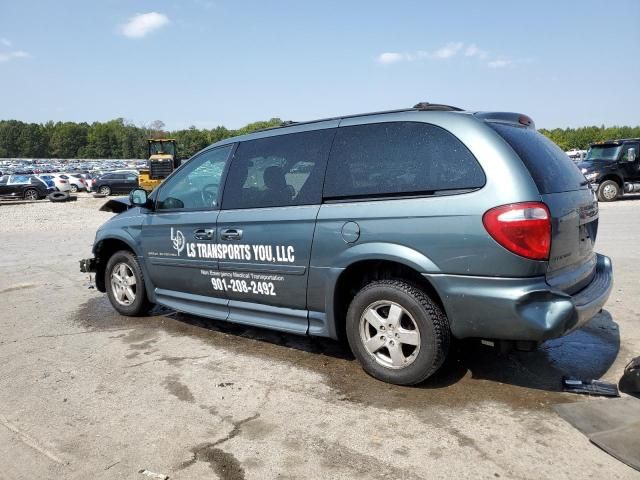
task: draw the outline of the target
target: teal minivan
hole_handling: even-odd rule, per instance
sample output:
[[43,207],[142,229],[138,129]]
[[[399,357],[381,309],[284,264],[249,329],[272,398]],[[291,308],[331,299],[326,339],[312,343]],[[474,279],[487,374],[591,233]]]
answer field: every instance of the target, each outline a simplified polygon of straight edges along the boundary
[[498,112],[468,112],[450,106],[421,103],[412,108],[297,123],[220,141],[195,155],[149,195],[137,188],[120,207],[121,212],[97,230],[93,258],[81,261],[81,270],[95,272],[97,288],[107,294],[114,308],[123,315],[144,315],[154,303],[194,315],[299,334],[346,339],[366,372],[384,381],[399,384],[417,384],[433,374],[444,362],[451,338],[472,338],[509,343],[525,350],[576,329],[602,310],[612,288],[611,260],[594,252],[598,223],[598,204],[585,177],[558,147],[536,131],[533,121],[523,114]]

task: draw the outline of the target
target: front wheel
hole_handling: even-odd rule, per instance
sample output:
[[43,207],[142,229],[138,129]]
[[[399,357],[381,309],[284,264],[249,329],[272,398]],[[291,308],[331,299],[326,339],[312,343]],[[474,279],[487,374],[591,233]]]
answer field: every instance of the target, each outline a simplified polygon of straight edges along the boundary
[[359,291],[352,301],[347,312],[346,327],[347,338],[352,351],[367,373],[380,380],[390,383],[402,385],[411,385],[420,383],[437,371],[445,360],[448,350],[450,338],[450,331],[446,317],[436,303],[419,287],[401,280],[384,280],[372,282]]
[[108,186],[105,185],[100,187],[99,192],[100,194],[108,196],[111,194],[111,188]]
[[614,181],[610,180],[606,180],[600,184],[598,188],[597,195],[599,200],[604,202],[608,202],[616,200],[620,194],[620,188],[618,184]]
[[138,316],[146,314],[151,306],[146,294],[145,283],[141,268],[134,254],[125,250],[121,250],[112,255],[107,263],[105,271],[105,284],[108,296],[112,305],[120,314],[128,316]]

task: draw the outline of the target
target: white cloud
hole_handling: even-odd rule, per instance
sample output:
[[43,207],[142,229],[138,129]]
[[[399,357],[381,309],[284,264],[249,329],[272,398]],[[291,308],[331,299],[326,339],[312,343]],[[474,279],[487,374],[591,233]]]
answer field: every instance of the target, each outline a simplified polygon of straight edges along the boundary
[[487,66],[491,68],[501,68],[506,67],[512,64],[511,60],[500,58],[502,59],[497,59],[487,62]]
[[12,46],[12,42],[9,40],[5,38],[0,38],[0,44],[1,44],[7,47],[11,47]]
[[405,60],[405,55],[400,53],[394,52],[387,52],[380,54],[377,58],[377,62],[383,64],[390,64],[399,62]]
[[461,42],[452,42],[433,52],[421,50],[409,53],[410,52],[385,52],[379,55],[376,59],[378,63],[387,65],[390,64],[402,62],[411,62],[422,59],[447,59],[454,56],[463,48],[464,44]]
[[154,31],[168,24],[169,22],[169,18],[163,14],[155,12],[148,12],[150,13],[138,14],[130,18],[127,23],[121,26],[121,33],[125,36],[131,38],[141,38]]
[[450,58],[454,56],[463,48],[464,44],[461,42],[452,42],[439,49],[435,51],[432,55],[434,58],[441,59],[446,59]]
[[[481,60],[483,64],[490,68],[502,68],[510,66],[517,62],[502,56],[495,56],[480,48],[474,43],[466,44],[462,42],[449,42],[444,46],[434,51],[428,51],[420,50],[413,52],[384,52],[376,57],[376,61],[380,64],[385,65],[389,65],[402,62],[412,62],[420,60],[447,60],[459,55],[463,54],[465,58]],[[525,61],[519,61],[516,63],[522,63]]]
[[26,51],[16,50],[18,51],[4,52],[0,52],[0,63],[7,62],[13,59],[18,58],[24,58],[29,57],[29,55]]
[[476,57],[482,60],[484,60],[488,57],[488,53],[484,50],[481,49],[474,44],[469,44],[466,49],[465,52],[465,56],[470,57]]

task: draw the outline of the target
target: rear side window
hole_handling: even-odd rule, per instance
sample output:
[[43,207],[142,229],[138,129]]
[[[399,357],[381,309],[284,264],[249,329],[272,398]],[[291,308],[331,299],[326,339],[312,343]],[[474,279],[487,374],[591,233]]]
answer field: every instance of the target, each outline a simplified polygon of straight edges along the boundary
[[559,147],[545,136],[530,128],[487,122],[491,127],[511,146],[521,159],[537,186],[540,193],[545,194],[577,190],[586,186],[586,180],[576,165]]
[[333,144],[324,189],[324,198],[345,198],[397,196],[416,194],[427,194],[440,191],[476,189],[485,185],[485,176],[478,162],[457,137],[442,128],[430,124],[415,122],[392,122],[340,127]]
[[269,137],[240,143],[233,157],[225,185],[222,209],[239,209],[317,204],[321,202],[322,187],[328,154],[336,129],[324,129]]

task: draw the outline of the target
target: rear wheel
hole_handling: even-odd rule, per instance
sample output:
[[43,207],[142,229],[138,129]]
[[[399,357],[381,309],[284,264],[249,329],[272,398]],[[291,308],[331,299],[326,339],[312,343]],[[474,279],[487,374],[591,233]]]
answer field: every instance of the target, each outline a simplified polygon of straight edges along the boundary
[[146,293],[144,278],[142,272],[135,255],[126,250],[121,250],[112,255],[107,263],[105,271],[105,284],[108,296],[112,305],[120,314],[128,316],[138,316],[146,314],[151,306]]
[[620,187],[615,181],[611,180],[606,180],[600,184],[598,188],[597,195],[599,200],[604,202],[608,202],[616,200],[620,194]]
[[111,188],[108,186],[104,185],[100,187],[99,192],[99,193],[103,195],[107,195],[107,196],[111,194]]
[[72,193],[76,193],[78,192],[78,188],[77,185],[73,184],[71,184],[70,189],[70,190]]
[[25,200],[38,200],[39,196],[37,190],[33,189],[28,189],[24,192],[23,196]]
[[400,280],[383,280],[370,283],[357,293],[350,305],[347,313],[346,328],[347,337],[352,351],[367,373],[380,380],[390,383],[402,385],[410,385],[420,383],[437,371],[444,361],[449,347],[450,335],[447,319],[435,302],[419,287]]

